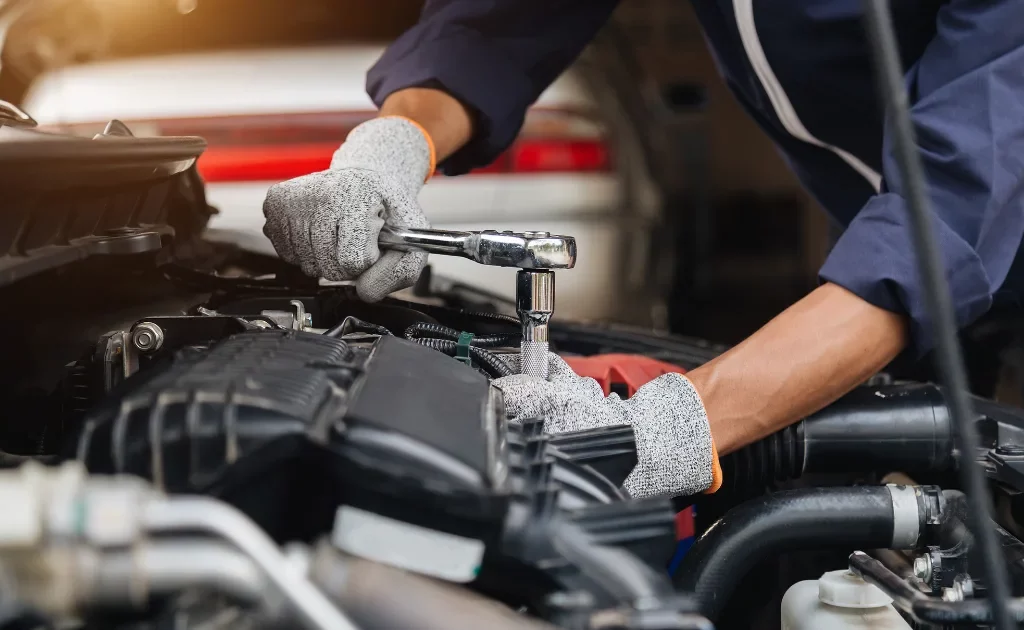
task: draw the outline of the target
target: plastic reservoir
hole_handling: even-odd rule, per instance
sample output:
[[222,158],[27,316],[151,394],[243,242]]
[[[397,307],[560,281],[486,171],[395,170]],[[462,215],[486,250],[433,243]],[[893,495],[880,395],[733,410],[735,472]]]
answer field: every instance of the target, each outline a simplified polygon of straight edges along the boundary
[[820,579],[800,582],[788,589],[782,601],[781,610],[782,630],[911,630],[910,626],[891,605],[892,600],[876,587],[845,570],[826,572]]

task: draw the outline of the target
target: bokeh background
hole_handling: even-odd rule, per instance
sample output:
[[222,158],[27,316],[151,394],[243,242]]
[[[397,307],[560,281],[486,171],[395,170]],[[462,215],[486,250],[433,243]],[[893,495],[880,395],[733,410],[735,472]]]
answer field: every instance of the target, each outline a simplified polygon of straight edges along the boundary
[[[766,137],[748,120],[720,80],[688,3],[677,0],[624,0],[611,22],[572,70],[571,84],[547,110],[528,120],[529,136],[506,172],[481,172],[456,183],[436,178],[425,190],[422,202],[438,226],[563,229],[581,237],[580,267],[559,279],[559,313],[573,318],[611,320],[728,342],[737,341],[812,288],[830,242],[830,223],[801,189]],[[152,133],[197,133],[227,144],[207,161],[213,205],[237,205],[248,214],[250,241],[259,239],[258,185],[217,180],[213,161],[238,159],[228,148],[270,140],[239,111],[249,138],[242,141],[217,126],[231,116],[146,115],[147,107],[181,107],[217,101],[210,93],[230,88],[189,80],[200,73],[194,55],[263,53],[347,46],[381,47],[416,21],[421,5],[417,0],[38,0],[36,9],[7,19],[0,88],[2,98],[35,106],[44,122],[92,134],[108,113],[148,130],[141,120],[161,117],[177,121],[152,127]],[[248,62],[250,87],[240,109],[262,102],[282,103],[280,115],[296,114],[294,127],[309,124],[308,65],[296,56],[293,83],[259,55]],[[468,262],[436,261],[434,271],[507,293],[505,275],[480,275]],[[323,161],[354,114],[342,124],[332,117],[316,138],[292,142],[321,146],[311,162]],[[581,90],[601,131],[597,132],[555,110],[571,111]],[[344,81],[328,64],[317,72],[328,92]],[[88,69],[143,62],[108,76]],[[159,64],[180,58],[172,81]],[[285,174],[265,164],[265,181]],[[96,120],[75,115],[92,107]],[[60,87],[39,92],[46,80]],[[122,88],[129,83],[140,86],[136,92]]]

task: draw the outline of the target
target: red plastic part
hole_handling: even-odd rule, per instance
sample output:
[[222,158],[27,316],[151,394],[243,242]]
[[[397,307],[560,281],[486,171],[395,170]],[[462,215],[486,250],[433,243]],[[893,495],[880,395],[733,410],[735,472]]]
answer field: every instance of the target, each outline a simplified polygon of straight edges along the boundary
[[644,384],[666,373],[686,373],[686,369],[679,366],[640,355],[620,354],[605,354],[586,357],[563,357],[578,375],[594,378],[602,387],[606,395],[611,393],[613,384],[624,386],[630,397]]
[[692,507],[687,507],[676,515],[675,521],[676,541],[684,540],[695,536],[695,527],[694,516]]

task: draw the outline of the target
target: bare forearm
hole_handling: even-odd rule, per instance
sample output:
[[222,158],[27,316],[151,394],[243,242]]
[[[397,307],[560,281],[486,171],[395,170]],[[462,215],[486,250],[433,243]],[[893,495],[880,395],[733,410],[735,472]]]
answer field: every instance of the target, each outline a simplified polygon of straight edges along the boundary
[[380,110],[380,116],[403,116],[416,122],[427,132],[434,144],[437,162],[442,161],[467,143],[472,136],[473,131],[472,118],[464,106],[457,100],[443,91],[426,88],[409,88],[395,92],[386,98]]
[[714,360],[688,374],[702,398],[710,421],[711,431],[720,454],[731,452],[770,434],[824,407],[866,380],[892,360],[905,347],[907,340],[905,317],[877,308],[837,285],[825,284],[789,308],[743,342]]

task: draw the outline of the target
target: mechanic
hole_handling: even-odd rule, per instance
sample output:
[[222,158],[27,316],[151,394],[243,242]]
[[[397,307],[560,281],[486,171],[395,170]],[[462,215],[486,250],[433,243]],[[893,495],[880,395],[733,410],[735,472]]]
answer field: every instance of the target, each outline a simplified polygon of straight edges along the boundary
[[[773,139],[803,183],[845,230],[820,272],[821,285],[733,349],[686,375],[662,375],[626,400],[604,396],[594,380],[581,378],[553,354],[549,380],[518,375],[497,380],[511,413],[524,418],[544,413],[550,433],[621,423],[634,425],[640,462],[624,486],[634,496],[711,492],[722,483],[718,457],[764,437],[822,408],[879,371],[907,347],[921,355],[934,345],[915,265],[905,200],[886,127],[879,110],[859,0],[692,0],[723,77],[745,109]],[[617,0],[427,0],[419,23],[394,43],[368,74],[368,91],[380,108],[380,116],[355,128],[334,156],[329,170],[275,185],[267,195],[265,232],[283,259],[301,265],[307,275],[354,280],[362,298],[373,301],[413,284],[425,264],[424,254],[377,251],[377,234],[383,224],[429,227],[415,197],[438,163],[449,176],[492,162],[515,139],[529,105],[571,63],[614,10]],[[1024,264],[1015,265],[1024,227],[1024,3],[1019,0],[927,0],[892,4],[941,248],[959,325],[964,328],[1002,299],[1019,303],[1024,285]]]

